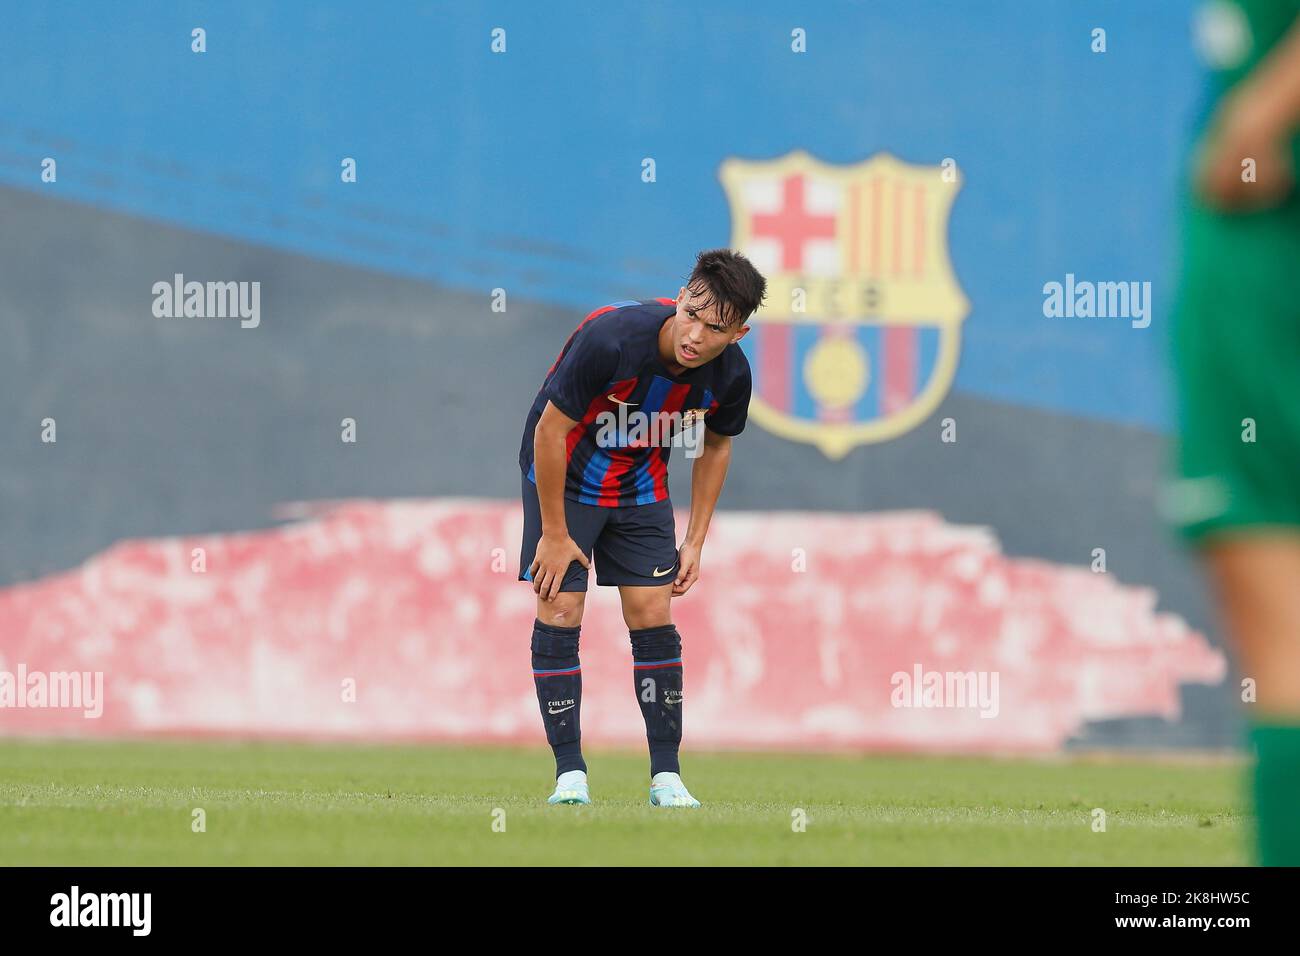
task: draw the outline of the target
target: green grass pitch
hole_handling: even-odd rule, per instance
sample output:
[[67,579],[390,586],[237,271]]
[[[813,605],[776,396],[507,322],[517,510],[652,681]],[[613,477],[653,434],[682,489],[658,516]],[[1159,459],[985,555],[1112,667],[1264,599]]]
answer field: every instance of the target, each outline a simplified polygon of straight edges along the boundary
[[[548,807],[554,765],[545,750],[447,747],[165,742],[0,741],[0,864],[11,865],[623,865],[1199,865],[1245,865],[1250,822],[1242,813],[1243,765],[1225,761],[1014,761],[962,758],[685,753],[682,776],[704,805],[699,811],[647,806],[648,766],[643,753],[597,751],[588,755],[593,807]],[[1106,811],[1106,832],[1093,832],[1093,808]],[[206,832],[191,829],[197,807],[205,811]],[[807,814],[804,832],[794,832],[796,808]]]

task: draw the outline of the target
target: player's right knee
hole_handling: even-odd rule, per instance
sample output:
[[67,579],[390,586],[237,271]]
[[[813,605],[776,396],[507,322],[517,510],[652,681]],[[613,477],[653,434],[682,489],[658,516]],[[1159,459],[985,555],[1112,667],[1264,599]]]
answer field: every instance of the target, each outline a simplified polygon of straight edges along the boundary
[[580,626],[585,602],[585,592],[560,592],[552,601],[546,601],[539,598],[536,617],[546,624],[562,627]]

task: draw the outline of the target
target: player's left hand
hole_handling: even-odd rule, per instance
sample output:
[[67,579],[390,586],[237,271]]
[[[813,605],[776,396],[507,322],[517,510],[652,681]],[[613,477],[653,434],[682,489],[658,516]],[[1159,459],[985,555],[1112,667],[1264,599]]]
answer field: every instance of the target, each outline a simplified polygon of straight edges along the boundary
[[[1203,199],[1212,206],[1224,211],[1247,211],[1272,207],[1287,197],[1295,182],[1289,151],[1289,139],[1271,118],[1264,103],[1253,95],[1239,93],[1225,102],[1212,124],[1197,171],[1197,186]],[[1248,159],[1251,169],[1247,175],[1245,163]]]
[[701,547],[697,545],[684,544],[679,548],[678,557],[678,572],[672,586],[672,596],[677,597],[685,594],[699,577],[699,570]]

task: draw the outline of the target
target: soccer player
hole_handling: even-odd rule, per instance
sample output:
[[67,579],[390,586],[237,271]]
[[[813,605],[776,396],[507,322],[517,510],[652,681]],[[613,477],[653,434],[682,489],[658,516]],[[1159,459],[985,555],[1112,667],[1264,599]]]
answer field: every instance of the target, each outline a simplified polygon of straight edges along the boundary
[[1172,485],[1167,503],[1171,517],[1204,555],[1221,602],[1242,675],[1255,681],[1257,699],[1250,705],[1250,737],[1257,758],[1252,782],[1260,860],[1264,865],[1300,865],[1300,199],[1294,187],[1300,120],[1300,32],[1297,0],[1223,0],[1206,5],[1198,22],[1200,46],[1214,69],[1206,128],[1193,167],[1183,226],[1183,272],[1174,321],[1175,366],[1179,383],[1180,479]]
[[[556,758],[556,786],[549,803],[590,804],[586,765],[580,749],[581,677],[579,639],[590,565],[594,553],[597,585],[618,587],[632,649],[634,689],[644,719],[650,755],[651,806],[699,807],[681,780],[678,753],[682,733],[683,661],[681,636],[672,622],[671,599],[686,594],[700,577],[701,550],[728,469],[732,438],[745,427],[751,391],[750,367],[738,343],[750,328],[745,324],[766,295],[766,281],[744,256],[724,248],[699,253],[691,276],[675,298],[617,302],[592,312],[571,335],[547,374],[528,414],[520,450],[524,520],[519,579],[531,581],[538,600],[531,645],[535,686],[546,735]],[[693,457],[690,518],[682,546],[677,546],[667,476],[669,445],[675,440]]]

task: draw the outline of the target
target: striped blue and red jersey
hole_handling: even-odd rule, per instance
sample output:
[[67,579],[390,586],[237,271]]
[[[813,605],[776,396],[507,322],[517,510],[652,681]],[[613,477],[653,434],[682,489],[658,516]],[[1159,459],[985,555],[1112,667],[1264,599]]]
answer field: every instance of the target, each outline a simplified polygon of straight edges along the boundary
[[745,426],[751,391],[749,363],[738,344],[728,345],[714,360],[675,376],[664,366],[659,353],[659,332],[677,309],[673,298],[615,302],[591,313],[570,335],[537,394],[527,417],[519,455],[521,470],[535,483],[533,449],[535,427],[548,401],[578,423],[568,433],[565,497],[584,504],[617,507],[654,503],[668,498],[667,466],[671,447],[664,441],[648,441],[631,428],[613,435],[603,424],[628,413],[661,414],[661,421],[676,423],[670,412],[703,419],[703,426],[720,435],[737,436]]

